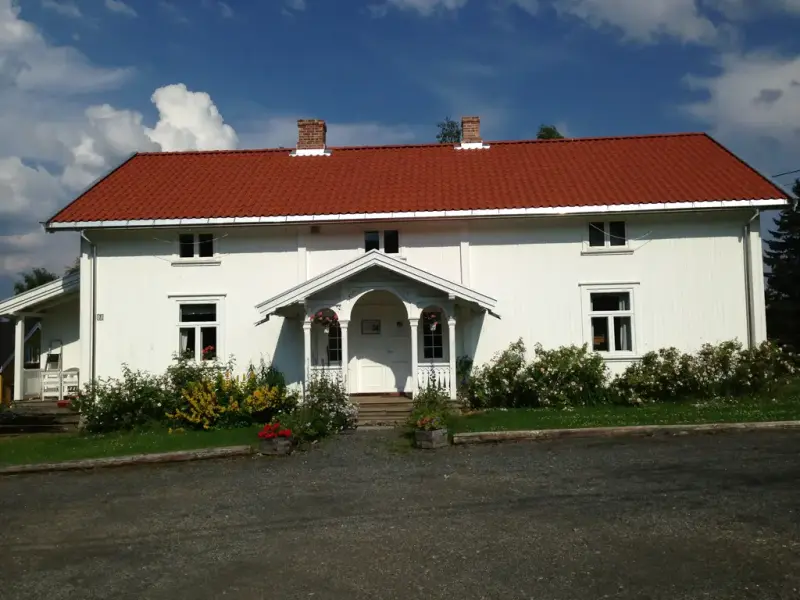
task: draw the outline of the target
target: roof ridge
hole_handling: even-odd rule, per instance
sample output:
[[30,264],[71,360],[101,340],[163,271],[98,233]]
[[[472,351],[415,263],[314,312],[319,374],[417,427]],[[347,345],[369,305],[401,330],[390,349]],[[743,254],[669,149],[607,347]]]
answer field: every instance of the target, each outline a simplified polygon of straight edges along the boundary
[[[627,141],[631,140],[682,137],[709,136],[704,132],[676,132],[668,133],[583,137],[541,140],[537,139],[505,140],[483,140],[488,145],[514,145],[568,143],[572,144],[605,141]],[[155,151],[139,152],[135,156],[142,157],[157,156],[235,154],[281,153],[294,151],[294,147],[279,147],[277,148],[254,148],[174,151],[159,152]],[[386,150],[414,149],[425,148],[448,148],[454,145],[433,142],[425,143],[349,146],[327,146],[331,151]]]

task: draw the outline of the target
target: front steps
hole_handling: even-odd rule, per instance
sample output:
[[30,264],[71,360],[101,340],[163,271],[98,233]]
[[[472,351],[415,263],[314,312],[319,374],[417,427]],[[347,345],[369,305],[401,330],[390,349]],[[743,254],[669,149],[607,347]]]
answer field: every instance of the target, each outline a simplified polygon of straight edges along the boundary
[[412,401],[410,397],[399,395],[359,395],[350,397],[358,407],[358,426],[367,426],[386,425],[391,426],[403,424],[412,411]]
[[34,400],[28,400],[13,403],[10,410],[0,412],[0,435],[9,434],[34,433],[62,433],[76,431],[78,427],[79,415],[62,402]]

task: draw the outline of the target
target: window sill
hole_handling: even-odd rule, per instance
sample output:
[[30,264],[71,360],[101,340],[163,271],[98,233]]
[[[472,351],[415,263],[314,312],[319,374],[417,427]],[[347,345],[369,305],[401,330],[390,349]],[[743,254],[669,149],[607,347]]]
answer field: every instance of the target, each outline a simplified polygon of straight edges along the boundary
[[184,258],[174,259],[170,262],[173,267],[181,266],[217,266],[221,265],[221,259],[210,257],[208,258]]
[[642,356],[637,354],[630,354],[616,353],[612,354],[604,353],[599,353],[602,358],[605,362],[628,362],[641,360]]
[[633,254],[633,248],[627,247],[591,247],[582,249],[581,254],[585,256],[596,255],[629,255]]

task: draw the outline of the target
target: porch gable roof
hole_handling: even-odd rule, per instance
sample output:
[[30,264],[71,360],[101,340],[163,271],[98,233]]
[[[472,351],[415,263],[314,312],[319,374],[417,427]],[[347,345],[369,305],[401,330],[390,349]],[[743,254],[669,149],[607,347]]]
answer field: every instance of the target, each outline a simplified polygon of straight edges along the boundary
[[0,301],[0,315],[13,315],[51,300],[71,293],[78,292],[80,287],[80,277],[79,273],[71,274],[4,300]]
[[371,250],[365,254],[314,277],[271,298],[257,305],[256,309],[265,318],[276,312],[279,308],[304,301],[310,296],[372,267],[380,267],[441,291],[446,294],[472,302],[490,312],[494,309],[497,300],[467,287],[423,270],[404,261],[376,250]]

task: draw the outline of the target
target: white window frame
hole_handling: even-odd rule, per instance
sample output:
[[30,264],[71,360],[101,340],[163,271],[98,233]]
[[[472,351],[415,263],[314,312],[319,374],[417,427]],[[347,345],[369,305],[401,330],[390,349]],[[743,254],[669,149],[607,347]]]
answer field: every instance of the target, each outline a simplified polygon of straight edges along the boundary
[[[439,309],[433,309],[424,311],[438,314],[439,317],[437,329],[433,332],[427,330],[421,318],[418,326],[421,331],[421,345],[419,357],[419,362],[424,363],[428,362],[439,363],[449,362],[449,352],[447,340],[450,338],[445,333],[445,326],[447,323],[447,319],[444,314],[444,311]],[[433,342],[430,346],[426,342],[426,338],[432,339],[432,342],[436,340],[437,336],[441,339],[441,357],[425,358],[425,350],[429,348],[435,352],[437,345]]]
[[[326,358],[329,365],[340,365],[342,360],[342,331],[338,322],[330,326],[325,346]],[[337,339],[339,340],[338,349],[333,350],[331,346],[331,341]],[[331,359],[331,351],[338,351],[339,358],[336,360]],[[338,335],[331,335],[335,332],[338,332]]]
[[[609,319],[609,351],[596,351],[599,355],[608,360],[619,359],[626,360],[639,358],[641,345],[639,334],[641,323],[641,312],[638,301],[637,294],[639,282],[623,282],[619,283],[580,283],[583,320],[583,338],[590,351],[594,351],[592,324],[592,317],[605,317]],[[598,293],[629,293],[630,305],[629,310],[621,311],[592,311],[591,295]],[[615,351],[616,343],[613,321],[613,316],[628,316],[631,320],[631,349],[624,351]]]
[[[368,228],[363,230],[362,235],[361,253],[367,253],[365,236],[369,232],[378,232],[379,236],[379,244],[378,251],[393,257],[404,258],[404,254],[402,242],[402,233],[400,229],[386,228]],[[397,231],[398,235],[398,253],[385,253],[385,231]]]
[[[178,231],[176,234],[175,251],[172,263],[173,266],[217,266],[221,264],[219,249],[219,236],[212,231]],[[193,241],[194,251],[192,257],[180,257],[180,237],[183,235],[193,235]],[[209,257],[203,257],[199,256],[200,246],[200,235],[212,235],[213,254]]]
[[[633,250],[630,243],[629,229],[630,225],[629,221],[619,218],[610,219],[607,218],[603,219],[588,219],[585,224],[582,254],[586,255],[599,254],[632,254]],[[611,246],[610,222],[622,222],[625,226],[625,244],[621,245]],[[600,223],[603,224],[604,243],[603,246],[590,246],[590,232],[593,226]]]
[[[175,338],[176,354],[181,355],[180,338],[180,331],[184,328],[195,328],[196,347],[194,361],[202,360],[202,338],[200,329],[204,327],[215,326],[217,330],[216,359],[221,362],[225,362],[225,294],[216,294],[214,295],[174,295],[169,298],[175,302],[175,318],[177,334]],[[216,321],[212,322],[181,323],[181,306],[190,304],[216,304]]]

